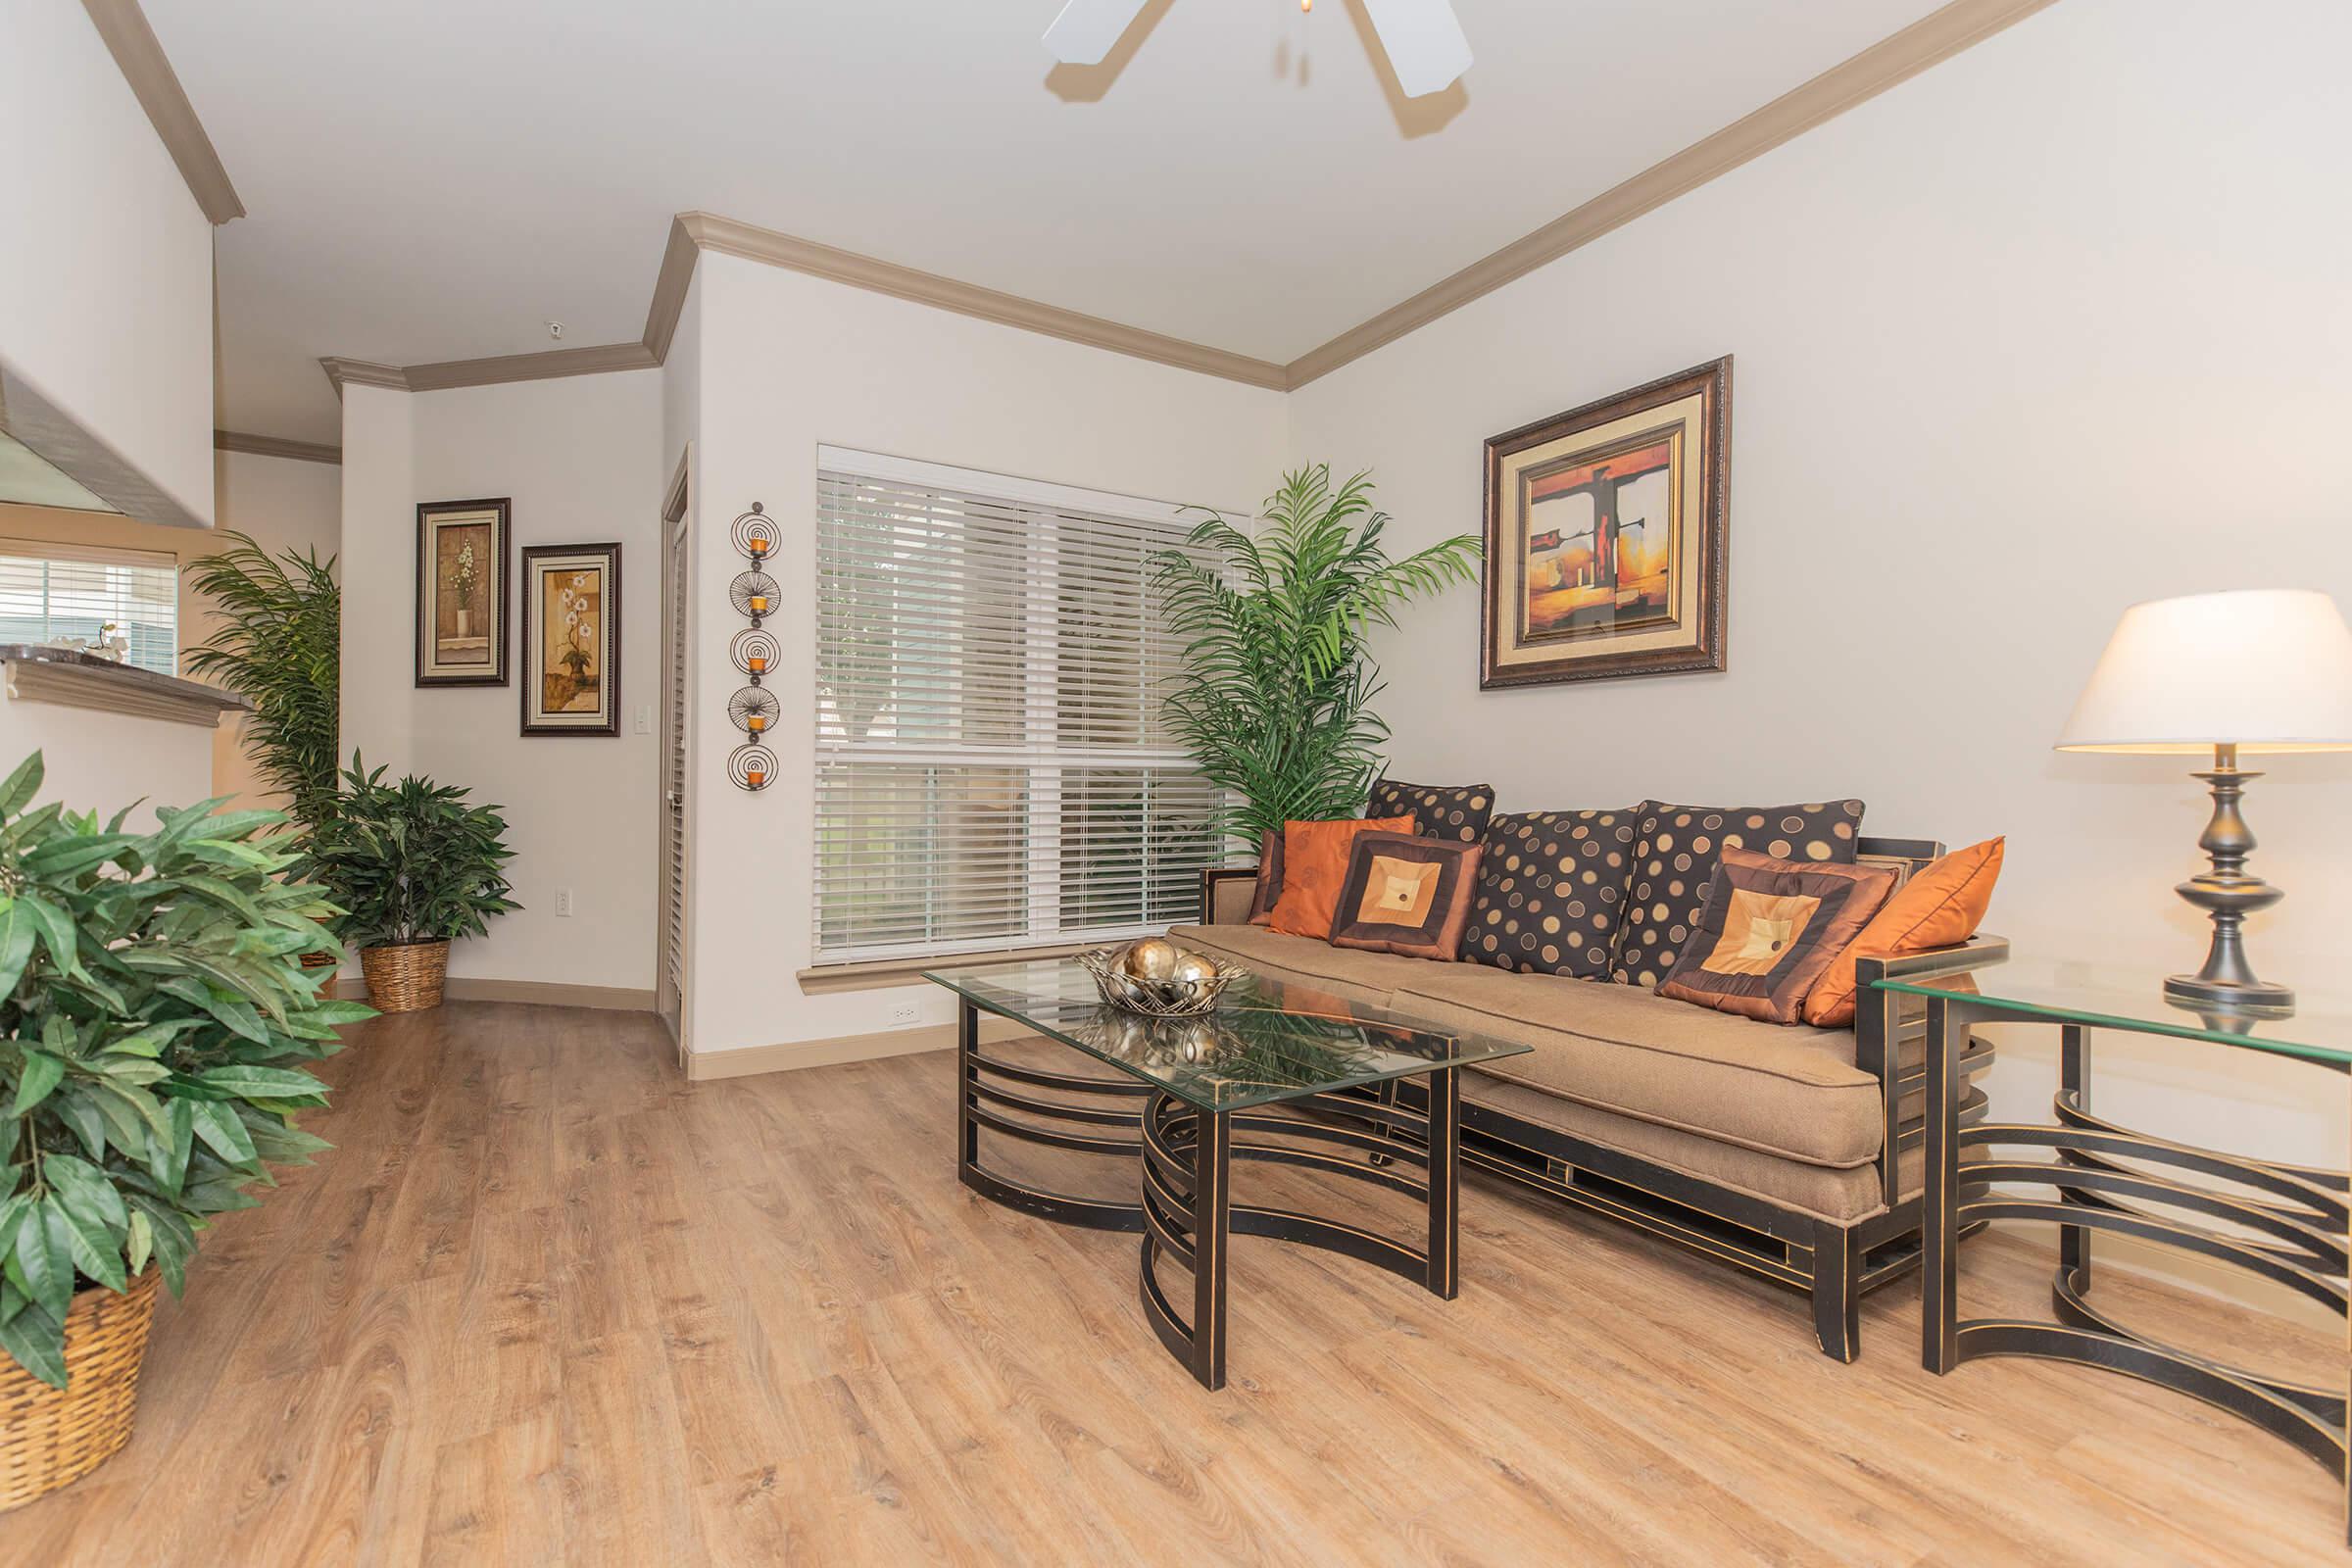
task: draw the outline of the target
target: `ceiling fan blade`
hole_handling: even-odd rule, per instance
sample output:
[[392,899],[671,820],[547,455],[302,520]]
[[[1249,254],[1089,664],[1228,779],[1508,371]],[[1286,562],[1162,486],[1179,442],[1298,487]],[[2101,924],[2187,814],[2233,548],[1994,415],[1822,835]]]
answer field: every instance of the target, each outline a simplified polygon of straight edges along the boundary
[[1066,65],[1094,65],[1101,62],[1141,12],[1148,0],[1069,0],[1044,34],[1044,43],[1054,58]]
[[[1472,64],[1472,53],[1449,0],[1363,0],[1364,8],[1406,96],[1417,97],[1440,91],[1453,83]],[[1072,0],[1071,9],[1075,10],[1081,0]]]

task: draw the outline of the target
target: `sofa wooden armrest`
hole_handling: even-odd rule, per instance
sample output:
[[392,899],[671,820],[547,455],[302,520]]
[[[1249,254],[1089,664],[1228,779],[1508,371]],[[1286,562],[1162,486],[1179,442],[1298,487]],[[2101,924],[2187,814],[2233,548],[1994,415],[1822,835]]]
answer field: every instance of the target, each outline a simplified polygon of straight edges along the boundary
[[1200,923],[1208,926],[1221,924],[1236,925],[1246,923],[1258,872],[1256,865],[1242,867],[1208,867],[1201,870]]

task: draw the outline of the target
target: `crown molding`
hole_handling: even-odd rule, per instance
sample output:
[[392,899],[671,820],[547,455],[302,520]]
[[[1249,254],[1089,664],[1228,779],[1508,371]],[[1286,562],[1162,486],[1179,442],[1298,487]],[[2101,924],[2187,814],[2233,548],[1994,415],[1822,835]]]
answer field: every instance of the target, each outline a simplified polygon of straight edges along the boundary
[[341,450],[339,446],[218,429],[214,433],[214,447],[219,451],[340,466]]
[[730,255],[1102,349],[1269,389],[1283,389],[1287,373],[1281,366],[952,279],[707,213],[688,212],[675,220],[698,249]]
[[410,366],[400,370],[406,389],[418,392],[660,368],[662,360],[642,342],[578,347],[522,354]]
[[345,385],[367,385],[405,391],[411,390],[405,371],[399,367],[330,356],[318,361],[340,401]]
[[1729,125],[1292,362],[1285,369],[1285,388],[1295,390],[1550,263],[1809,130],[2055,2],[2051,0],[1955,0]]
[[657,277],[642,341],[658,362],[665,362],[690,288],[700,249],[686,223],[684,214],[672,219],[663,256]]
[[180,172],[198,206],[211,223],[219,225],[244,216],[246,212],[214,147],[137,0],[83,0],[84,9]]

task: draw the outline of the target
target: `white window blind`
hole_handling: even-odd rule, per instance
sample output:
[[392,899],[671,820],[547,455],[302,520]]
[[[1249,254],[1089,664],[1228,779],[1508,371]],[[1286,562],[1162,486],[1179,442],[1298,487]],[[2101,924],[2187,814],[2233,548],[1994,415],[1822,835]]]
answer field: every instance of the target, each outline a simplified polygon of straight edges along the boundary
[[0,539],[0,643],[51,644],[72,637],[96,647],[105,623],[112,621],[128,637],[129,663],[165,674],[176,674],[177,566],[172,554]]
[[1183,654],[1151,585],[1150,554],[1182,543],[1190,524],[1167,507],[824,448],[817,494],[816,959],[827,962],[1117,938],[1194,916],[1200,870],[1217,851],[1208,825],[1218,798],[1163,726],[1159,703]]

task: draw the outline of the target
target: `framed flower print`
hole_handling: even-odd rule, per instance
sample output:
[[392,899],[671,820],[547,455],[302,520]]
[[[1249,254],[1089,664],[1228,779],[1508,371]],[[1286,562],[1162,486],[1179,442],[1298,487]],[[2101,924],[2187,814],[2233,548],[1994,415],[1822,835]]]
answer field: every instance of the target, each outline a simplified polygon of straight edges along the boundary
[[616,736],[619,732],[621,545],[614,543],[530,547],[521,552],[521,641],[523,664],[520,733],[524,736]]
[[1726,358],[1492,438],[1486,445],[1486,516],[1481,686],[1488,688],[1631,675],[1724,669],[1731,359]]
[[503,686],[509,683],[507,618],[510,603],[510,502],[507,498],[423,504],[417,507],[417,575],[415,686]]

